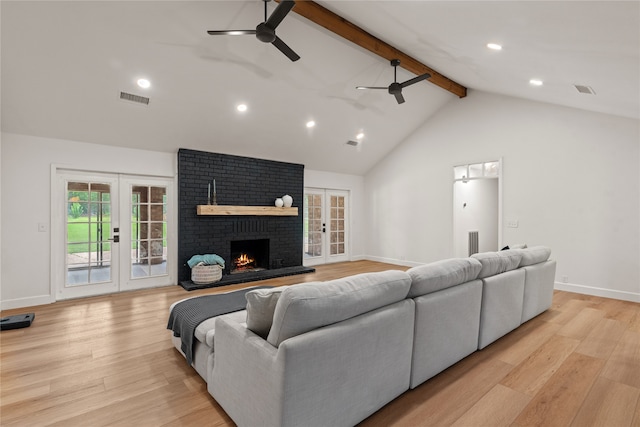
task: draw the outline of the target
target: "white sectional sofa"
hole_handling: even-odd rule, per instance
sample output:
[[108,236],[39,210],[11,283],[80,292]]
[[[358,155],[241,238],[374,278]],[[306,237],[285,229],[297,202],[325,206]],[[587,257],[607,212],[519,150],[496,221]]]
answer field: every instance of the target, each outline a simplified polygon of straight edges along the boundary
[[[239,426],[346,426],[355,425],[410,388],[414,388],[475,351],[482,348],[551,307],[556,264],[549,258],[550,250],[544,246],[531,248],[477,254],[470,258],[445,260],[412,268],[406,272],[396,271],[363,274],[326,282],[315,282],[277,288],[254,290],[247,293],[247,309],[210,319],[198,325],[195,335],[193,366],[208,383],[208,391]],[[180,339],[174,338],[175,347],[180,350]]]

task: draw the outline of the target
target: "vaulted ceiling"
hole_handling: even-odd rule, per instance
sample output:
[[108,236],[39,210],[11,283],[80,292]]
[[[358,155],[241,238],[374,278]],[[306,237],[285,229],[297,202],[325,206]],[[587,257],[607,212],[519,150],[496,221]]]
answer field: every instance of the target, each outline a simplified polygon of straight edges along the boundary
[[[399,143],[446,104],[466,100],[426,80],[404,89],[405,103],[400,105],[385,91],[358,91],[355,86],[386,86],[394,80],[390,62],[299,15],[294,8],[277,29],[277,34],[302,57],[293,63],[272,46],[258,41],[254,36],[209,36],[206,30],[251,29],[264,19],[262,1],[5,1],[0,2],[2,71],[1,78],[2,131],[159,151],[173,152],[180,147],[301,163],[312,169],[363,175]],[[318,1],[322,6],[472,91],[478,90],[632,118],[640,118],[640,2],[600,1],[509,2],[461,1]],[[120,91],[150,98],[147,106],[120,99]],[[140,76],[149,79],[152,86],[146,90],[135,85]],[[358,147],[345,144],[361,132],[365,135]],[[575,85],[591,86],[596,95],[579,93]],[[398,82],[416,75],[399,67]],[[502,44],[502,51],[486,49],[489,42]],[[542,79],[542,87],[528,84],[531,78]],[[243,114],[235,109],[241,102],[249,107]],[[304,125],[311,119],[317,123],[312,129]],[[267,4],[270,13],[278,4]]]

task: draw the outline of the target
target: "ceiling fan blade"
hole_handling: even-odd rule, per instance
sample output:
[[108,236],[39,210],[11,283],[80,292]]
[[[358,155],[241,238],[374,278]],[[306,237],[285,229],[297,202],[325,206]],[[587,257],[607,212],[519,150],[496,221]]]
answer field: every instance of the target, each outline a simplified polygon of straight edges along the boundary
[[210,35],[254,35],[256,34],[256,30],[219,30],[221,31],[214,30],[210,30],[206,32]]
[[271,43],[277,48],[284,54],[292,61],[296,61],[300,59],[300,56],[293,51],[289,46],[278,37],[276,36],[274,41]]
[[360,90],[377,89],[382,89],[386,90],[389,88],[387,87],[379,87],[361,86],[357,86],[356,89]]
[[271,29],[275,30],[276,28],[295,5],[295,1],[291,0],[282,0],[270,16],[265,23]]
[[401,83],[401,87],[406,87],[419,82],[428,78],[432,76],[428,73],[426,73],[406,81],[403,83]]
[[396,99],[398,104],[401,104],[405,102],[405,100],[402,94],[403,93],[397,92],[399,93],[395,93],[394,95]]

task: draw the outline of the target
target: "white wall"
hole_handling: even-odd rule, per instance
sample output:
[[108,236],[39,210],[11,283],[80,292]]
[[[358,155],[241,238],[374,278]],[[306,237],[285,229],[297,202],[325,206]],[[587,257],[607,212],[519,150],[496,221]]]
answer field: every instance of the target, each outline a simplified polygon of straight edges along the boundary
[[410,264],[429,262],[453,256],[452,191],[452,166],[476,162],[503,157],[503,220],[519,220],[519,228],[503,228],[503,243],[523,243],[549,246],[557,263],[556,288],[635,301],[640,301],[640,160],[640,121],[478,92],[471,91],[467,98],[452,101],[426,122],[365,176],[366,210],[373,213],[365,231],[367,258]]
[[[0,307],[4,309],[49,303],[53,301],[54,295],[50,288],[50,252],[51,164],[58,164],[73,169],[80,169],[114,173],[137,174],[175,177],[177,169],[176,153],[163,153],[12,134],[2,132],[1,159],[1,226],[2,230]],[[38,232],[38,223],[48,224],[48,232]]]
[[364,207],[364,177],[360,176],[310,170],[305,169],[304,180],[305,187],[309,187],[325,189],[346,190],[350,192],[350,228],[351,232],[350,236],[351,240],[350,245],[350,260],[364,259],[365,252],[364,247],[364,233],[367,216]]

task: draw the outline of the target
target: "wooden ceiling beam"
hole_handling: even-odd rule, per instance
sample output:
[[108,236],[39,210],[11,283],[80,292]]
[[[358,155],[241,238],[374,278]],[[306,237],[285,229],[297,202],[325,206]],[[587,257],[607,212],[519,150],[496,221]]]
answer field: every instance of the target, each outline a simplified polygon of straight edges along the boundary
[[427,80],[461,98],[465,97],[467,93],[467,88],[441,74],[405,53],[372,35],[361,28],[313,1],[296,1],[293,11],[322,27],[389,61],[399,58],[401,67],[417,75],[428,73],[432,76]]

